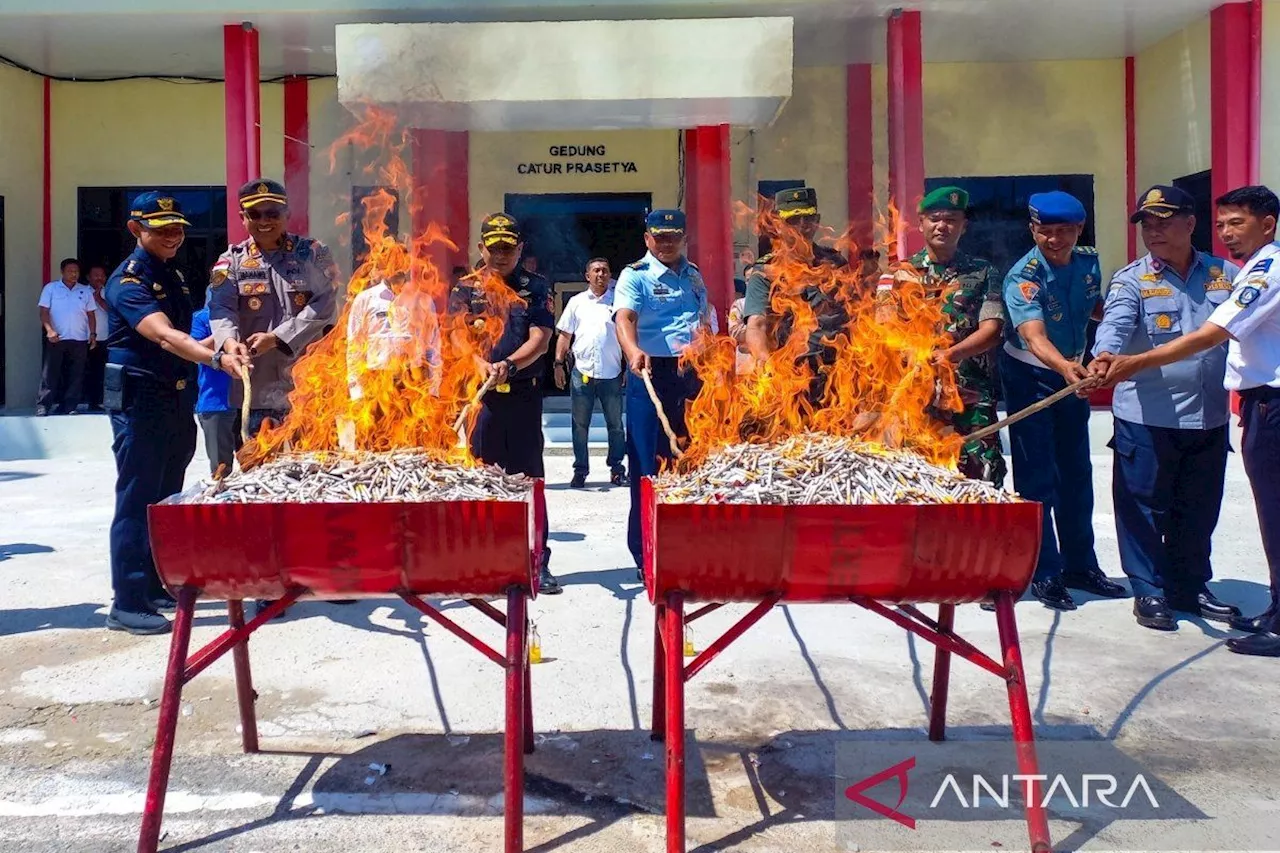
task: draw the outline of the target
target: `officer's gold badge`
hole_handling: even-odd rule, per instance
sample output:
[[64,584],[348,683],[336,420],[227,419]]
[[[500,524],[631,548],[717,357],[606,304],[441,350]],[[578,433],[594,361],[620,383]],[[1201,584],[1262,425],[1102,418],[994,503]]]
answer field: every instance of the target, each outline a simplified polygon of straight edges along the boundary
[[259,297],[251,297],[248,301],[248,307],[252,310],[259,310],[262,306],[262,301]]
[[293,302],[296,307],[301,308],[306,305],[306,294],[304,293],[298,292],[293,294]]
[[248,269],[255,269],[261,267],[261,261],[253,257],[245,259],[241,264],[241,268]]
[[1172,320],[1168,314],[1161,314],[1156,317],[1155,324],[1158,329],[1163,330],[1169,330],[1172,326]]

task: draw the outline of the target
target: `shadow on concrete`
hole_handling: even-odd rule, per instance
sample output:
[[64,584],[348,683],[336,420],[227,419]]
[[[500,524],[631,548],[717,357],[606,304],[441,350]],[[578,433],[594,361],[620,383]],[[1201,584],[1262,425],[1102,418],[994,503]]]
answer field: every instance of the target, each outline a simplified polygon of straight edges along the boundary
[[847,729],[836,707],[834,696],[823,678],[802,637],[791,613],[788,605],[779,606],[787,622],[789,629],[797,644],[804,660],[810,671],[816,685],[823,696],[829,715],[838,728],[842,730]]
[[573,542],[582,541],[586,538],[585,534],[579,532],[565,531],[551,531],[548,536],[549,540],[560,542]]
[[12,543],[8,544],[0,544],[0,561],[4,561],[16,556],[39,554],[52,553],[56,550],[52,546],[30,543]]
[[0,483],[13,482],[40,477],[45,475],[39,473],[19,471],[4,471],[0,473]]
[[1247,617],[1260,614],[1270,606],[1271,594],[1269,585],[1241,579],[1229,578],[1211,581],[1208,585],[1211,593],[1226,603],[1237,605]]
[[[42,631],[65,629],[75,630],[90,629],[104,629],[108,605],[100,603],[79,603],[75,604],[43,608],[24,608],[0,609],[0,636],[11,636]],[[207,602],[198,607],[197,614],[193,624],[198,627],[226,627],[225,610],[219,602]]]

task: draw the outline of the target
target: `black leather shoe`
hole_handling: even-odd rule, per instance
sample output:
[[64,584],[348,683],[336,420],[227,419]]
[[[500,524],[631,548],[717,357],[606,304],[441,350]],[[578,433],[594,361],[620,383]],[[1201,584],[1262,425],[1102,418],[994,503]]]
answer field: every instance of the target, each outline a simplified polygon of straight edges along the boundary
[[1156,630],[1165,631],[1177,630],[1177,623],[1173,612],[1164,598],[1156,596],[1142,596],[1135,599],[1133,607],[1133,612],[1137,622],[1140,626]]
[[1122,598],[1127,596],[1127,591],[1124,586],[1108,579],[1101,570],[1096,568],[1083,572],[1063,573],[1062,582],[1065,587],[1109,598]]
[[1032,595],[1047,607],[1061,611],[1072,611],[1078,607],[1069,593],[1060,577],[1056,577],[1040,582],[1033,582],[1031,586]]
[[570,483],[570,488],[577,489],[581,489],[585,487],[586,483],[586,474],[584,473],[576,472],[573,476]]
[[1242,617],[1241,611],[1236,607],[1225,603],[1219,600],[1207,591],[1202,591],[1193,599],[1181,597],[1169,596],[1169,604],[1175,610],[1200,616],[1205,619],[1222,622],[1231,622]]
[[168,633],[172,631],[172,625],[169,620],[159,613],[147,611],[129,611],[117,609],[113,606],[109,612],[106,621],[106,627],[111,630],[125,631],[135,635],[155,635]]
[[539,585],[539,594],[548,595],[556,595],[562,593],[563,590],[557,579],[553,576],[547,568],[543,568],[540,574]]
[[1265,612],[1253,617],[1240,616],[1230,620],[1231,628],[1253,634],[1267,632],[1275,620],[1276,610],[1269,607]]
[[617,471],[612,473],[610,479],[611,485],[621,487],[630,485],[630,481],[628,476],[625,472]]
[[1280,657],[1280,635],[1269,632],[1263,632],[1246,637],[1229,639],[1226,643],[1227,648],[1234,653],[1257,656],[1272,657]]

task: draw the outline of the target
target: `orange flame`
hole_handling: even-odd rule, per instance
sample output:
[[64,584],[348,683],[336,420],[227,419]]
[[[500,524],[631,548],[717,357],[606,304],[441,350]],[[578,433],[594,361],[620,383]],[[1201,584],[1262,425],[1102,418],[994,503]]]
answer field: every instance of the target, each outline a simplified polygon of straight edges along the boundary
[[[933,364],[933,353],[950,345],[941,298],[927,292],[919,276],[896,274],[907,266],[897,261],[898,215],[892,207],[876,224],[876,246],[890,267],[878,280],[893,287],[877,291],[877,272],[863,268],[852,228],[837,241],[837,248],[855,261],[846,266],[813,265],[810,244],[761,199],[757,228],[774,239],[768,270],[770,281],[770,309],[773,316],[790,318],[790,333],[762,364],[737,374],[735,346],[728,338],[702,333],[682,358],[702,379],[704,388],[685,413],[690,442],[676,465],[681,471],[695,468],[717,449],[741,442],[772,443],[807,430],[860,439],[919,453],[935,463],[954,466],[963,440],[927,412],[931,408],[954,411],[961,409],[952,366]],[[807,356],[810,335],[819,329],[820,320],[806,295],[815,287],[842,308],[847,321],[821,340],[834,349],[834,360],[816,367]],[[820,392],[815,400],[810,397],[811,387]]]
[[[293,367],[294,390],[289,394],[290,412],[283,423],[265,428],[240,459],[247,468],[280,451],[357,450],[382,451],[413,446],[442,461],[468,465],[476,463],[454,429],[455,420],[483,383],[481,367],[502,333],[508,308],[520,298],[494,274],[477,275],[465,282],[483,291],[487,308],[481,316],[446,311],[453,283],[430,259],[443,247],[456,248],[437,223],[402,242],[385,224],[397,197],[382,189],[364,200],[361,227],[369,253],[348,282],[345,302],[331,332],[307,349]],[[337,140],[331,150],[331,165],[336,165],[337,152],[351,143],[381,156],[365,170],[373,183],[396,189],[404,198],[412,182],[409,134],[387,110],[368,109],[358,126]],[[363,299],[359,296],[371,287],[386,288]],[[475,423],[473,410],[467,430]]]

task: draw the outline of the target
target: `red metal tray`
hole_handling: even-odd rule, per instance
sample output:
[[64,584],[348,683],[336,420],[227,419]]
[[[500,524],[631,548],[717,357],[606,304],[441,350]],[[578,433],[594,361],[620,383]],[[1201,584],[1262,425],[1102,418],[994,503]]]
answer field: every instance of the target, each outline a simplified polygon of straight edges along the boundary
[[646,477],[641,484],[643,559],[646,586],[651,601],[665,601],[667,593],[681,590],[688,600],[757,602],[776,592],[787,602],[841,601],[857,595],[886,602],[959,603],[978,601],[999,590],[1021,594],[1031,581],[1040,545],[1042,508],[1039,503],[851,506],[796,506],[657,504],[652,480]]
[[153,556],[160,576],[170,590],[193,585],[203,597],[224,600],[247,599],[280,599],[290,587],[304,587],[316,598],[380,597],[405,592],[423,596],[502,596],[513,584],[536,594],[536,579],[542,545],[534,511],[544,485],[537,479],[528,500],[409,503],[315,503],[195,504],[166,501],[148,508]]

